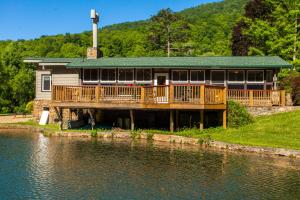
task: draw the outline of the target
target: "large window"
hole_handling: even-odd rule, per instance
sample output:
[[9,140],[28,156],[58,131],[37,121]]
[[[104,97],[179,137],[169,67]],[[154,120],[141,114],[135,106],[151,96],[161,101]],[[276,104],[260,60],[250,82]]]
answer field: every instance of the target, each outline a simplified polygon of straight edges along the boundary
[[121,82],[133,82],[134,78],[134,70],[132,69],[119,69],[119,79],[117,79]]
[[110,68],[112,69],[102,69],[101,72],[101,82],[116,82],[116,69],[114,68]]
[[86,83],[98,83],[99,79],[98,74],[99,74],[99,70],[97,69],[84,69],[83,72],[83,82]]
[[233,83],[243,83],[245,79],[244,75],[244,71],[242,70],[229,70],[228,73],[228,82]]
[[51,77],[51,75],[42,75],[42,81],[41,88],[42,86],[41,90],[44,92],[48,92],[51,91],[51,83],[52,85],[51,80],[52,82]]
[[190,79],[191,83],[204,83],[205,81],[205,70],[191,70],[190,73]]
[[173,70],[172,73],[172,81],[175,82],[188,82],[188,71],[186,70]]
[[151,82],[152,78],[152,73],[151,69],[136,69],[136,81],[139,82]]
[[247,81],[250,83],[263,83],[264,81],[264,71],[262,70],[248,70],[247,73]]
[[211,73],[211,80],[212,84],[223,84],[224,86],[225,75],[225,71],[219,70],[212,70]]
[[266,82],[271,83],[273,82],[273,71],[271,70],[267,70],[266,73]]

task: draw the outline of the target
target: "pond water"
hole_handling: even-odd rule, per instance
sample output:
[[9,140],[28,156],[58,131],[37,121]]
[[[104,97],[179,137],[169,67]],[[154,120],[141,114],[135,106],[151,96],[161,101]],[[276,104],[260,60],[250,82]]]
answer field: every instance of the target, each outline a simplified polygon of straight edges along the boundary
[[38,134],[22,133],[15,134],[0,133],[0,199],[300,199],[300,161],[287,158],[270,158],[251,154],[231,153],[219,151],[195,149],[188,150],[184,148],[175,146],[149,143],[113,140],[103,141],[104,140],[60,138],[54,137],[48,138]]

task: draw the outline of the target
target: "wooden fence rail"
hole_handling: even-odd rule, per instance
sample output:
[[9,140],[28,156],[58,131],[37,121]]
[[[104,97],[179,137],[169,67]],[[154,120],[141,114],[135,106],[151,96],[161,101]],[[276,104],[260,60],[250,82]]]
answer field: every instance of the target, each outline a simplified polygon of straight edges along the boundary
[[186,104],[214,105],[225,104],[227,100],[233,100],[247,106],[271,106],[276,105],[281,106],[285,105],[285,90],[237,90],[227,89],[223,87],[206,85],[196,85],[184,84],[182,85],[156,86],[149,86],[145,87],[137,86],[69,86],[53,85],[52,98],[53,101],[66,102],[84,102],[86,103],[91,102],[96,103],[100,102],[121,103],[133,103],[154,104],[163,103]]
[[285,104],[285,91],[283,90],[228,90],[227,92],[227,96],[228,100],[233,100],[247,106],[284,106]]
[[159,86],[142,87],[140,86],[69,86],[53,85],[52,100],[62,102],[92,102],[96,103],[99,102],[122,103],[137,103],[154,104],[161,103],[194,104],[202,104],[200,105],[209,104],[227,104],[224,100],[225,95],[225,91],[223,87],[219,87],[203,85],[181,85]]

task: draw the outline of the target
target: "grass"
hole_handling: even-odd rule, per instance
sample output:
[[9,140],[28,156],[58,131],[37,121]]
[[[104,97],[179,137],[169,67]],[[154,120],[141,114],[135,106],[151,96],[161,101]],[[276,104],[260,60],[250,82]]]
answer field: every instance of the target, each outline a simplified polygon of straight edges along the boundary
[[[238,128],[229,128],[225,130],[222,128],[218,128],[206,129],[202,131],[196,128],[190,129],[183,129],[179,131],[172,133],[168,131],[164,130],[146,130],[142,131],[152,135],[155,133],[160,134],[170,134],[188,137],[193,137],[205,140],[209,139],[219,141],[244,145],[255,146],[272,147],[294,149],[300,150],[300,110],[291,112],[276,114],[275,115],[259,117],[254,120],[254,123]],[[49,130],[57,131],[59,130],[59,126],[55,124],[49,124],[45,126],[41,126],[37,123],[33,121],[26,122],[19,123],[17,124],[30,125],[35,126],[42,127]],[[85,130],[76,129],[72,130],[66,130],[72,132],[72,131],[81,132],[90,132],[90,130]],[[99,131],[111,131],[109,130],[100,130],[96,129]]]
[[201,139],[205,139],[209,138],[213,140],[244,145],[255,146],[271,147],[282,148],[295,149],[300,150],[300,111],[295,111],[293,112],[283,113],[267,116],[259,117],[255,119],[254,123],[238,128],[230,128],[226,129],[219,128],[209,129],[202,131],[195,129],[188,129],[175,132],[172,134],[191,137],[195,137]]
[[267,116],[256,118],[254,123],[238,128],[234,129],[230,128],[226,130],[213,132],[210,134],[212,139],[220,141],[245,145],[256,146],[262,146],[284,148],[292,149],[296,149],[300,150],[300,111],[295,111],[293,112],[283,113]]
[[19,122],[15,124],[23,125],[27,125],[37,127],[46,129],[54,131],[59,131],[59,125],[57,124],[51,124],[43,125],[39,125],[38,122],[37,122],[33,120],[31,120],[24,122]]

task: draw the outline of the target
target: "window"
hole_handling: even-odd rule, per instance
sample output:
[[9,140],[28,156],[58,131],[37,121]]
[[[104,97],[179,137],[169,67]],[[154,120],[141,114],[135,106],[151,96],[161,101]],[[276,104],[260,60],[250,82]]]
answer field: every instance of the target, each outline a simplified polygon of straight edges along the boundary
[[191,82],[195,82],[199,83],[200,82],[204,83],[205,81],[205,70],[191,70],[190,73],[190,80]]
[[136,81],[139,82],[151,82],[152,78],[152,70],[150,69],[136,69]]
[[255,85],[247,85],[247,89],[250,90],[264,90],[264,85],[257,84]]
[[217,70],[212,70],[211,73],[211,80],[212,84],[223,84],[224,86],[225,71]]
[[98,69],[84,69],[83,72],[83,82],[86,83],[98,83],[99,79],[98,78]]
[[228,89],[236,89],[243,90],[244,89],[244,85],[239,84],[236,84],[232,85],[228,85]]
[[119,79],[117,79],[121,82],[133,82],[134,78],[134,70],[132,69],[119,69]]
[[228,82],[235,83],[243,83],[245,79],[244,76],[244,71],[242,70],[229,70],[228,73]]
[[271,70],[267,70],[266,73],[266,82],[272,83],[273,81],[273,71]]
[[260,83],[264,82],[264,74],[263,70],[251,70],[247,71],[247,81],[251,83]]
[[101,72],[101,82],[115,82],[116,80],[116,69],[114,68],[110,69],[102,69]]
[[42,75],[42,91],[45,92],[51,91],[51,83],[52,85],[51,80],[52,82],[51,78],[51,75]]
[[187,82],[188,80],[188,71],[186,70],[173,70],[172,73],[172,81],[175,82]]

